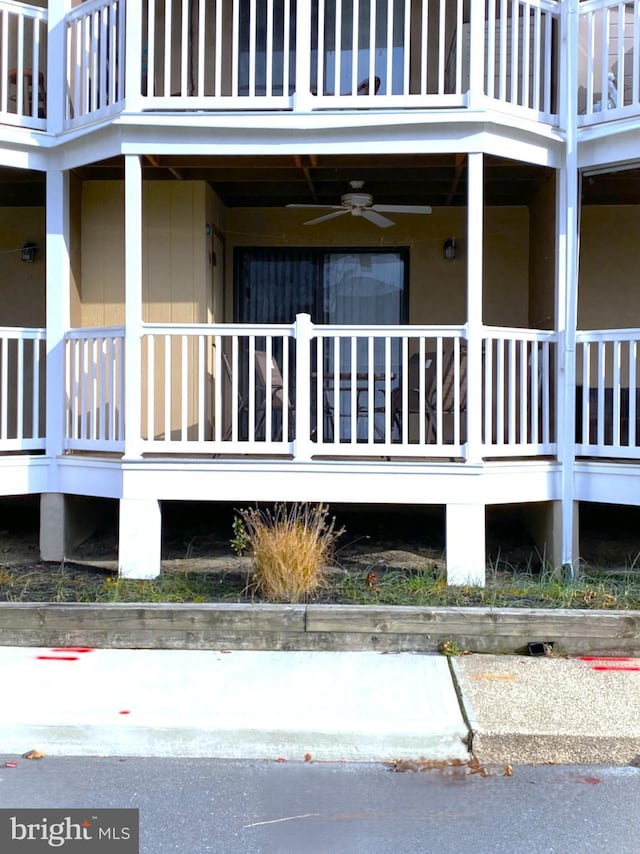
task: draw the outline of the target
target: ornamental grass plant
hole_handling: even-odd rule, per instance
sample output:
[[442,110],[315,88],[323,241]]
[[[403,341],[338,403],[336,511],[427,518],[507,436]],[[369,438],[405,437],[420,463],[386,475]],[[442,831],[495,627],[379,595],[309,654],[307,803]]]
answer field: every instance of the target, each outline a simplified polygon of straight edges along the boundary
[[247,550],[252,558],[251,590],[262,599],[273,602],[286,602],[297,603],[305,601],[321,587],[332,562],[336,542],[345,529],[336,529],[334,517],[330,517],[328,507],[322,504],[296,504],[290,505],[278,504],[272,509],[247,508],[239,510],[234,529],[235,537],[233,543],[237,550]]

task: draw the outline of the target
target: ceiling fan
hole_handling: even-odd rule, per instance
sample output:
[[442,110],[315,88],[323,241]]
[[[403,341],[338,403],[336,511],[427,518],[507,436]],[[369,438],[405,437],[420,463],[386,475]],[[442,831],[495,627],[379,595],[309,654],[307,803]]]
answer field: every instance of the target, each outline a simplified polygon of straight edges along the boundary
[[362,217],[381,228],[385,228],[395,225],[395,222],[382,214],[387,213],[418,214],[431,214],[431,206],[411,205],[397,205],[373,204],[373,198],[369,193],[361,192],[364,185],[364,181],[354,180],[349,182],[352,191],[341,196],[341,205],[325,205],[287,204],[288,208],[323,208],[333,211],[305,222],[304,225],[314,225],[349,213],[354,216]]

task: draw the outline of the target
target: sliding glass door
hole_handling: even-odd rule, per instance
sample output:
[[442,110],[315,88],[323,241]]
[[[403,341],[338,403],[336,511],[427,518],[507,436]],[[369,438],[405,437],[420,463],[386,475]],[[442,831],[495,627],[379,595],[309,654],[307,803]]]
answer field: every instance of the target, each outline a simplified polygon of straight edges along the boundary
[[[236,320],[243,323],[292,323],[298,313],[308,313],[316,324],[356,326],[405,323],[407,310],[408,250],[275,248],[236,249],[235,270]],[[385,340],[381,338],[370,341],[356,335],[355,339],[325,337],[315,342],[311,355],[313,368],[312,385],[322,384],[324,405],[321,417],[314,413],[315,433],[329,440],[349,441],[362,440],[370,430],[371,416],[375,433],[381,435],[385,415],[384,400],[379,400],[386,370]],[[393,379],[398,375],[400,360],[400,341],[392,338],[390,358]],[[294,387],[294,361],[290,353],[291,387]],[[282,364],[282,353],[274,353],[277,363]],[[377,379],[371,387],[371,374]],[[322,347],[318,358],[318,346]]]

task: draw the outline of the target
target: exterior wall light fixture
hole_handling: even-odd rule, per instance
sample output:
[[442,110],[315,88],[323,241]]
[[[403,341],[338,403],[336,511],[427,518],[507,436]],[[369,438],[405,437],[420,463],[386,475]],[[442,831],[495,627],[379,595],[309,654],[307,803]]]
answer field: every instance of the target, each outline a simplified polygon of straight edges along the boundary
[[29,242],[25,243],[21,250],[21,261],[23,262],[32,263],[35,259],[36,254],[38,249],[37,244]]
[[443,251],[444,259],[450,261],[455,260],[456,256],[456,243],[455,238],[451,237],[445,240],[443,246]]

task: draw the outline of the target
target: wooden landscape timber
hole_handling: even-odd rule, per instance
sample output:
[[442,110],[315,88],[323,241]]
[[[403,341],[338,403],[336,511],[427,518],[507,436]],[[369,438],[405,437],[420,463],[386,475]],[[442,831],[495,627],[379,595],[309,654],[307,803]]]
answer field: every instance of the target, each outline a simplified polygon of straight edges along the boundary
[[11,646],[177,649],[364,651],[431,653],[441,651],[444,645],[462,651],[489,653],[528,653],[530,644],[548,644],[553,655],[598,654],[640,655],[640,612],[622,611],[462,608],[382,607],[333,605],[175,604],[54,604],[0,603],[0,645]]

